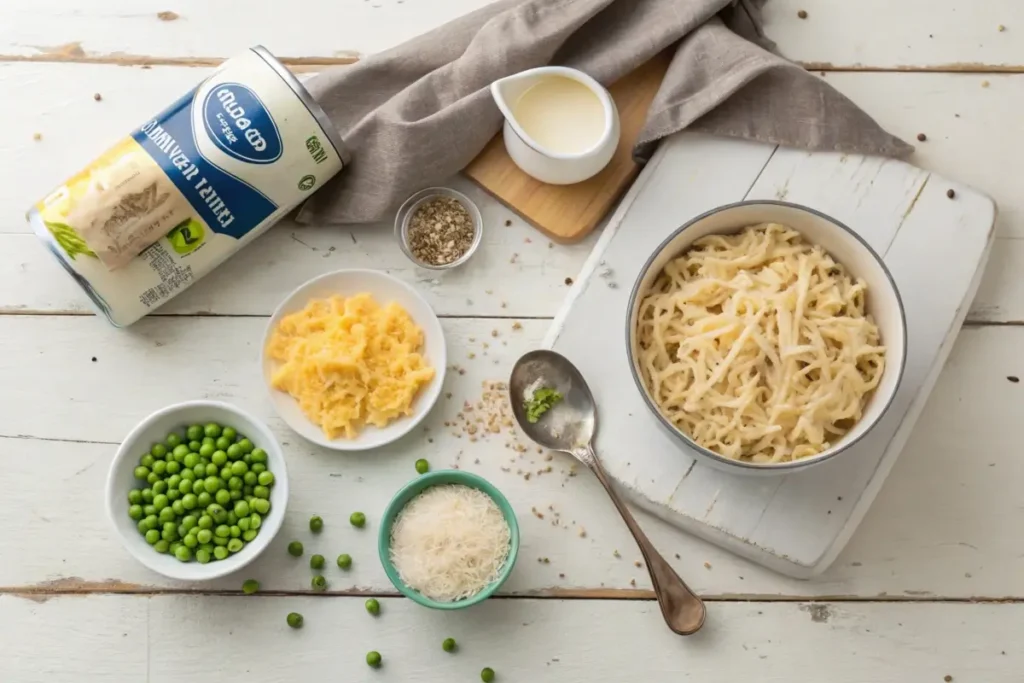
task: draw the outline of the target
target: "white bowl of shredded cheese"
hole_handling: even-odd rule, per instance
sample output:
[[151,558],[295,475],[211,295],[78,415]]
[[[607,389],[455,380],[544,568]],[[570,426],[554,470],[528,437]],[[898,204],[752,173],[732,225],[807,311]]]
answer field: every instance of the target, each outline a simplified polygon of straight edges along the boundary
[[830,459],[864,439],[890,408],[902,378],[907,356],[907,326],[904,308],[895,282],[881,258],[858,232],[813,209],[777,201],[749,201],[720,207],[691,220],[667,238],[641,269],[630,297],[627,315],[627,350],[632,373],[642,397],[660,423],[689,454],[721,470],[749,474],[783,473],[804,469]]
[[446,345],[440,321],[426,300],[411,286],[381,271],[339,270],[310,280],[291,293],[271,316],[261,349],[261,369],[276,411],[293,430],[313,443],[339,451],[367,450],[394,442],[414,429],[430,411],[441,393],[446,369]]

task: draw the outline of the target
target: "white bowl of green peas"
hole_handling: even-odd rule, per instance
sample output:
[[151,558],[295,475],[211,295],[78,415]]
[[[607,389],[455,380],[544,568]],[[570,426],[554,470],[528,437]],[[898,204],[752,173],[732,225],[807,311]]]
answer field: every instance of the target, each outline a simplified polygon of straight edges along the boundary
[[270,543],[282,525],[288,497],[287,471],[282,450],[270,430],[260,421],[239,407],[216,401],[190,401],[169,406],[150,415],[131,431],[118,450],[111,465],[107,481],[106,504],[109,517],[127,550],[146,567],[169,578],[190,581],[210,580],[235,572],[253,561]]

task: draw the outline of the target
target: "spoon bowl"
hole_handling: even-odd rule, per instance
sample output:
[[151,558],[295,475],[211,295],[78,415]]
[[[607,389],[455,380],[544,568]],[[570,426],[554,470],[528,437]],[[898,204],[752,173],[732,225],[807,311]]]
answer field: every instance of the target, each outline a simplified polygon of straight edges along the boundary
[[[569,454],[587,466],[600,481],[634,537],[645,560],[663,617],[671,631],[681,635],[690,635],[700,629],[704,622],[706,613],[704,603],[695,595],[650,542],[618,494],[595,452],[592,443],[596,428],[596,403],[587,384],[574,364],[562,355],[550,350],[536,350],[523,355],[514,366],[509,384],[510,397],[515,417],[521,429],[538,445]],[[528,397],[539,388],[552,389],[562,396],[533,422],[529,421],[525,405]]]
[[[575,366],[560,354],[547,350],[536,350],[527,353],[519,359],[512,374],[509,385],[515,418],[527,436],[542,447],[571,454],[578,447],[584,447],[592,441],[596,428],[596,412],[594,399],[587,384]],[[541,419],[534,423],[528,422],[523,401],[514,397],[524,397],[530,388],[538,383],[542,386],[552,388],[561,394],[563,399],[550,408]]]

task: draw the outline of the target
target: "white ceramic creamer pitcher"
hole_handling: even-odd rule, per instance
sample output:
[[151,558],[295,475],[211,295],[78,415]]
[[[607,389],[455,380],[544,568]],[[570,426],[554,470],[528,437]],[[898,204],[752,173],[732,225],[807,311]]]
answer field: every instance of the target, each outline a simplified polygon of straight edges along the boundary
[[503,131],[504,144],[511,159],[526,173],[540,181],[551,184],[571,184],[580,182],[597,174],[609,163],[618,145],[620,134],[619,118],[614,102],[607,90],[591,77],[580,71],[566,67],[551,66],[531,69],[491,83],[491,93],[505,119]]

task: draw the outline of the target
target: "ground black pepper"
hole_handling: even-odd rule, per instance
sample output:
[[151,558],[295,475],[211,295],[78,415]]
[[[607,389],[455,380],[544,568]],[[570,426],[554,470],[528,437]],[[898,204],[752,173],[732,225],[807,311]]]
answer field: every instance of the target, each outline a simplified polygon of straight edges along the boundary
[[954,198],[956,193],[953,189],[948,189],[946,193],[947,197],[951,199],[953,199]]
[[917,136],[917,140],[922,142],[927,140],[927,138],[926,134],[922,133],[918,133]]
[[409,248],[415,258],[429,265],[440,266],[450,264],[465,255],[472,245],[476,231],[471,215],[464,205],[456,199],[448,197],[436,197],[426,201],[419,206],[411,217],[408,232],[408,240]]
[[802,19],[806,19],[808,17],[808,13],[804,10],[799,10],[797,13],[798,18]]

